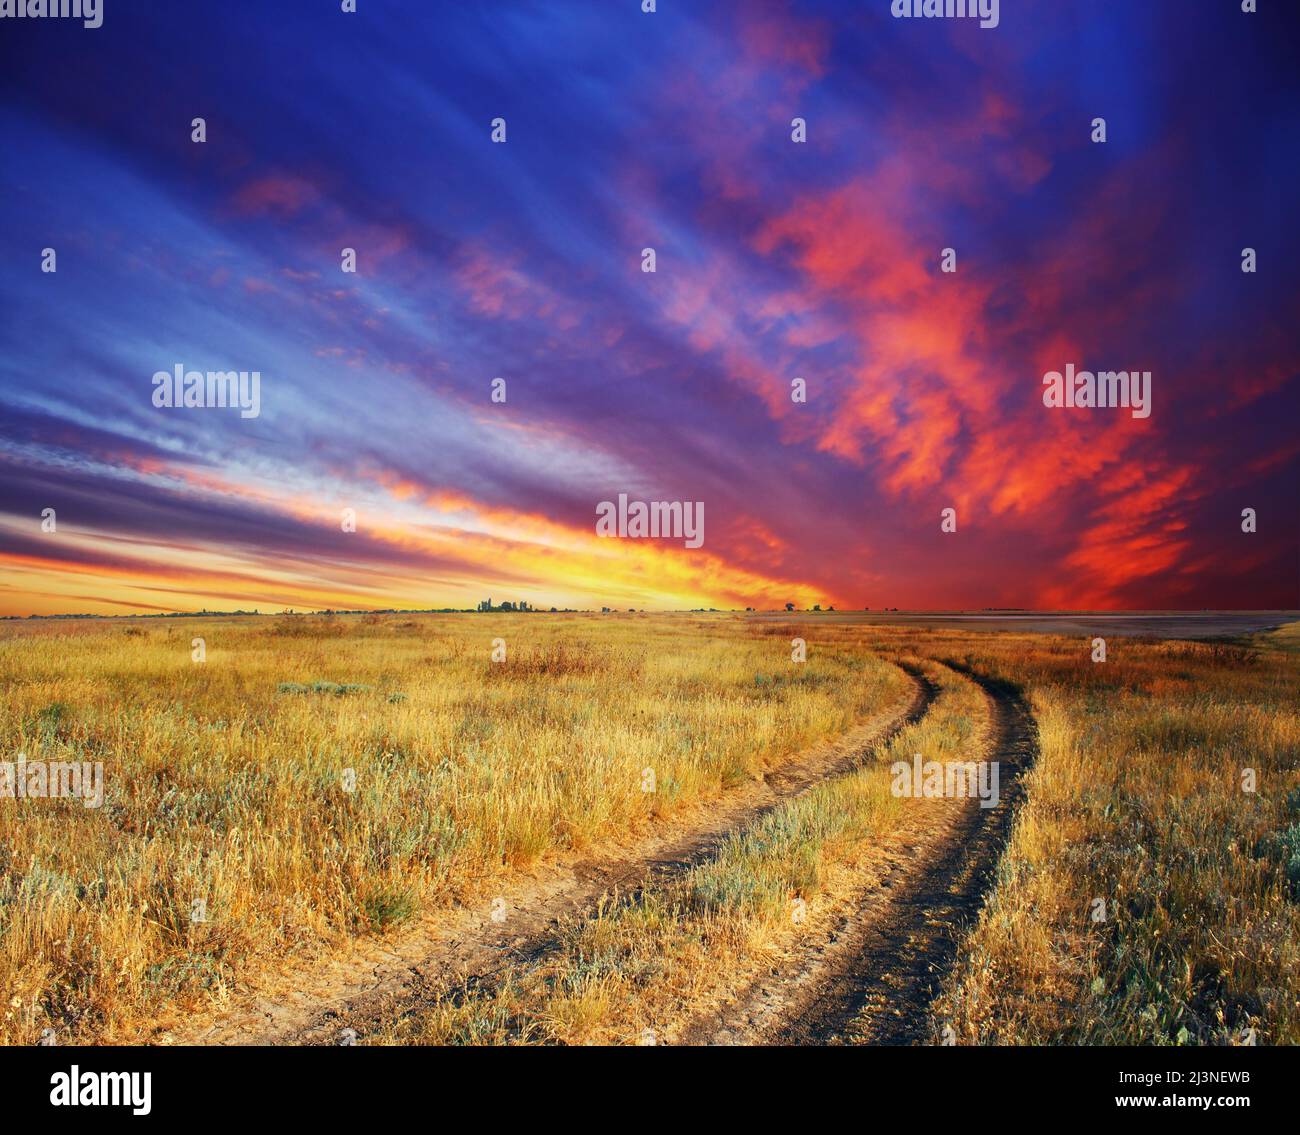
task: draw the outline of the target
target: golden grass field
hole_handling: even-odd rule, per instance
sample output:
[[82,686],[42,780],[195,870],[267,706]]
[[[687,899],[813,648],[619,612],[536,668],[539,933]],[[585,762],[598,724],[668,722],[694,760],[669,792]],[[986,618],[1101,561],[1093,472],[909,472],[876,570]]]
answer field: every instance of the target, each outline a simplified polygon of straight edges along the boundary
[[[102,761],[105,802],[0,799],[0,1043],[28,1044],[52,1028],[62,1043],[148,1041],[162,1019],[204,1018],[290,959],[308,966],[360,938],[388,935],[458,905],[485,902],[500,882],[547,861],[630,840],[907,701],[913,685],[897,662],[917,664],[939,689],[930,711],[856,770],[828,780],[732,834],[709,862],[570,918],[544,956],[524,959],[503,980],[420,1006],[374,1030],[379,1042],[621,1043],[689,1039],[688,1023],[825,926],[831,910],[870,883],[873,857],[930,804],[892,796],[887,765],[898,758],[964,759],[988,744],[988,702],[946,659],[1021,687],[1038,722],[1041,751],[983,914],[967,936],[932,1014],[936,1040],[946,1027],[959,1043],[1205,1044],[1300,1041],[1300,634],[1296,625],[1227,645],[1111,638],[1106,663],[1092,663],[1087,639],[1047,635],[746,620],[734,615],[480,615],[285,617],[7,623],[0,631],[4,759]],[[793,636],[807,638],[807,662],[791,661]],[[1256,769],[1256,792],[1242,791],[1244,768]],[[192,661],[193,639],[204,639],[206,660]],[[493,640],[505,640],[505,661],[492,661]]]

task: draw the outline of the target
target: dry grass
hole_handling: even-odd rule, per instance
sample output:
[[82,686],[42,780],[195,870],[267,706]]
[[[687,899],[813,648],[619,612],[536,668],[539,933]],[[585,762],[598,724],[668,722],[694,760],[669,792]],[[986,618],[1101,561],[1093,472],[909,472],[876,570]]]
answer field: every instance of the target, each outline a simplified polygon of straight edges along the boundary
[[[1093,665],[1082,643],[994,640],[976,652],[982,665],[1028,685],[1041,731],[1042,756],[1028,780],[1028,799],[1001,865],[997,887],[978,927],[962,948],[959,966],[936,1015],[936,1027],[951,1023],[961,1044],[1238,1044],[1253,1034],[1257,1044],[1300,1043],[1300,892],[1287,870],[1300,878],[1300,670],[1296,626],[1243,645],[1111,640],[1108,662]],[[1243,769],[1256,769],[1257,792],[1243,791]]]
[[[704,798],[906,696],[908,686],[895,668],[827,642],[802,667],[791,664],[788,638],[755,632],[740,621],[486,615],[7,624],[0,632],[2,758],[103,761],[107,796],[100,810],[65,800],[0,801],[0,987],[8,991],[0,1042],[29,1043],[51,1026],[63,1041],[136,1037],[161,1005],[200,1005],[226,991],[241,972],[334,947],[346,936],[382,930],[426,909],[481,893],[493,877],[552,853],[576,851]],[[190,660],[194,637],[206,639],[206,662]],[[506,641],[506,661],[490,661],[494,638]],[[197,899],[206,903],[207,922],[190,919]],[[655,772],[656,792],[641,791],[646,768]],[[343,791],[351,768],[356,790]]]
[[[1042,751],[985,913],[962,947],[933,1024],[953,1027],[959,1043],[1203,1044],[1300,1041],[1300,628],[1216,644],[1111,639],[1109,662],[1092,663],[1088,640],[1040,635],[803,624],[803,629],[731,618],[490,616],[10,624],[0,629],[4,755],[104,761],[108,797],[99,811],[68,801],[0,801],[0,986],[9,991],[0,1041],[27,1044],[51,1025],[64,1041],[136,1038],[162,1005],[204,1006],[243,972],[326,951],[440,905],[485,894],[493,879],[546,855],[576,852],[703,799],[907,697],[907,683],[885,657],[952,658],[1023,687],[1038,719]],[[554,952],[493,990],[451,1000],[389,1032],[387,1040],[636,1042],[646,1027],[670,1040],[695,1010],[733,992],[769,954],[820,928],[818,911],[843,889],[861,885],[860,858],[899,818],[880,765],[823,785],[734,836],[716,863],[573,923]],[[930,717],[895,752],[967,759],[984,738],[982,699],[967,682],[939,669],[946,686]],[[808,664],[789,663],[792,634],[810,639]],[[791,925],[791,899],[808,902],[808,923]],[[192,637],[207,639],[207,662],[190,662]],[[194,898],[206,900],[209,922],[189,920]],[[507,640],[506,662],[488,661],[495,637]],[[657,792],[641,792],[643,769],[654,768]],[[1244,768],[1256,769],[1257,792],[1242,791]],[[343,770],[355,769],[356,791],[342,791]]]

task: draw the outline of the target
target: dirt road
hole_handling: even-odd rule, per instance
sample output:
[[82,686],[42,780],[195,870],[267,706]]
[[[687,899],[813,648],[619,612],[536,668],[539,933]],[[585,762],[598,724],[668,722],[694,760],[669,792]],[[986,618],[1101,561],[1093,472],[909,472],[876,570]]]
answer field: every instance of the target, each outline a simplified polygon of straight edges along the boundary
[[975,799],[944,802],[945,807],[927,809],[908,835],[902,851],[891,853],[879,885],[859,894],[839,912],[834,930],[822,940],[811,942],[752,985],[727,1008],[694,1023],[681,1037],[687,1044],[921,1044],[935,1041],[928,1010],[953,962],[963,931],[977,918],[1023,791],[1022,776],[1037,755],[1037,727],[1020,692],[949,662],[981,686],[990,701],[993,725],[990,757],[1000,764],[1001,796],[998,807],[983,809]]

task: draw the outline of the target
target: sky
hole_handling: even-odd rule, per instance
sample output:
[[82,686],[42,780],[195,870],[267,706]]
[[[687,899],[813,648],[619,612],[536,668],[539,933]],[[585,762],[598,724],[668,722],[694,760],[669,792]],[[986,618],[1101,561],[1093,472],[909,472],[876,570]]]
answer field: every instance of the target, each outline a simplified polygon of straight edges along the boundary
[[[339,3],[104,0],[101,28],[62,18],[0,20],[0,614],[469,607],[484,598],[572,608],[808,607],[1117,609],[1300,608],[1300,20],[1273,2],[1248,15],[1235,2],[1002,0],[998,20],[893,18],[889,0],[660,0],[651,14],[636,0]],[[596,511],[618,498],[703,504],[704,541],[600,537]],[[1151,408],[1044,406],[1043,375],[1064,369],[1151,372]],[[258,373],[261,411],[154,405],[154,374],[175,369]]]

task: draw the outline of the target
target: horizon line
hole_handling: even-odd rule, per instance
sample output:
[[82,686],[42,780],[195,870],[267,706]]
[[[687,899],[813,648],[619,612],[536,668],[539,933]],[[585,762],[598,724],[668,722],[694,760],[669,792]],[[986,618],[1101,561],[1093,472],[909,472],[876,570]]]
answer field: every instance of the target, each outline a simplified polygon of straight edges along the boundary
[[817,606],[797,609],[740,607],[650,608],[577,608],[537,607],[506,609],[495,607],[488,610],[456,607],[396,608],[322,608],[269,610],[249,609],[98,614],[87,612],[0,614],[0,622],[76,620],[104,620],[218,617],[225,618],[250,618],[328,616],[444,614],[655,614],[729,614],[784,615],[870,614],[874,615],[1043,617],[1052,616],[1105,615],[1111,617],[1135,617],[1228,614],[1287,615],[1300,618],[1300,608],[1192,607],[1134,608],[1038,608],[1016,607],[950,608],[842,608]]

